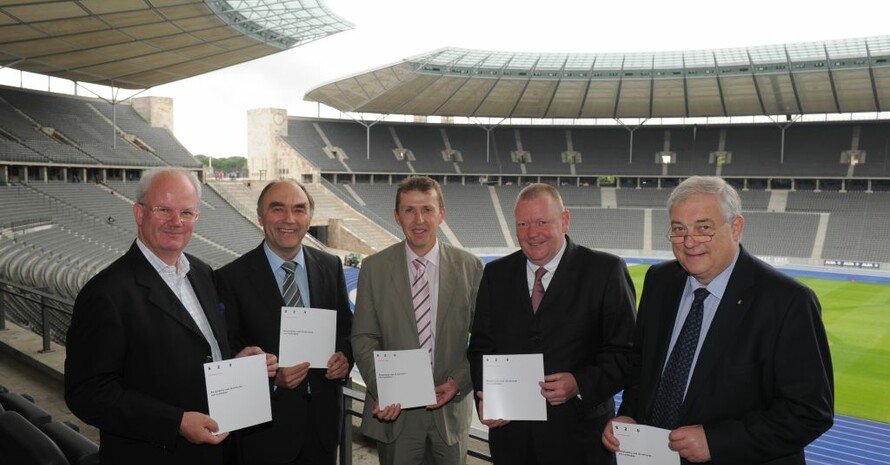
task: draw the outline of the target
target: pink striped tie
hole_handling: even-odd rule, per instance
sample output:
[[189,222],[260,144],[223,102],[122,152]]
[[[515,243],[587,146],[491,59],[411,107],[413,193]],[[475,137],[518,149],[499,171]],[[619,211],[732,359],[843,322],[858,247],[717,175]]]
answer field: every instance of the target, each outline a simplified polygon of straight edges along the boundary
[[418,335],[420,343],[419,347],[432,350],[431,305],[431,297],[429,283],[425,274],[426,264],[424,258],[417,258],[411,262],[415,269],[414,277],[412,281],[412,297],[417,325]]

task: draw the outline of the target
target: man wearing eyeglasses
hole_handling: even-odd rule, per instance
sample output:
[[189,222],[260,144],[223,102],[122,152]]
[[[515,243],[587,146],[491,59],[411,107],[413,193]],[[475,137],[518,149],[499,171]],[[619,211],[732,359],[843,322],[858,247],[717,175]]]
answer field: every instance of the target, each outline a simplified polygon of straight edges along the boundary
[[[234,459],[226,433],[216,435],[219,426],[209,415],[202,364],[231,357],[224,318],[220,311],[210,267],[183,251],[189,243],[197,218],[201,187],[194,173],[178,168],[148,170],[141,178],[133,210],[138,233],[137,238],[127,253],[89,281],[77,296],[67,338],[67,355],[65,367],[65,399],[71,411],[84,421],[100,429],[100,462],[110,464],[225,464]],[[267,368],[272,376],[277,368],[276,357],[267,354]],[[263,353],[256,347],[247,347],[238,356]]]
[[[833,372],[819,301],[810,289],[749,254],[739,243],[745,225],[738,193],[720,177],[691,177],[677,186],[667,201],[671,224],[667,236],[677,259],[650,267],[645,279],[634,339],[631,370],[616,422],[643,423],[670,430],[669,447],[679,453],[683,463],[746,464],[805,464],[803,448],[827,430],[833,423]],[[603,431],[603,444],[615,453],[621,448],[610,423]]]

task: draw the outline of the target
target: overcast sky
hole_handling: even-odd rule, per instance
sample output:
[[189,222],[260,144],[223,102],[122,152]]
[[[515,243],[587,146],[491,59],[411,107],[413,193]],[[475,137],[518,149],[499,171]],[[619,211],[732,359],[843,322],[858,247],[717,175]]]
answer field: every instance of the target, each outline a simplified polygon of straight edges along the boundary
[[[591,53],[657,51],[722,48],[863,37],[890,34],[882,2],[853,0],[827,2],[758,0],[739,2],[704,0],[604,2],[592,0],[546,0],[539,2],[500,0],[326,0],[328,7],[353,24],[356,28],[281,53],[214,72],[150,89],[140,94],[174,98],[175,136],[193,153],[219,157],[247,154],[247,110],[255,108],[284,108],[292,115],[315,116],[318,106],[302,100],[305,93],[319,85],[443,47],[455,47],[528,52],[586,52]],[[46,90],[46,77],[30,85]]]

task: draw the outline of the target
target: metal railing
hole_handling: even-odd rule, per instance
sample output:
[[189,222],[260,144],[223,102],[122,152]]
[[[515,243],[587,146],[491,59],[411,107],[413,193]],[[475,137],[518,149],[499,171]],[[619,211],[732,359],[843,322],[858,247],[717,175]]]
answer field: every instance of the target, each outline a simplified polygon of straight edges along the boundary
[[0,279],[0,330],[5,329],[7,316],[42,336],[42,352],[49,352],[51,340],[64,345],[66,331],[73,313],[73,302],[61,299],[48,293]]
[[[343,420],[341,432],[339,451],[339,459],[338,463],[341,465],[352,465],[352,458],[353,438],[351,417],[356,417],[361,418],[362,414],[361,408],[357,410],[352,408],[352,400],[364,404],[366,393],[347,387],[343,388],[342,404]],[[486,462],[493,463],[491,456],[486,452],[471,449],[468,443],[467,455],[481,460]],[[471,428],[469,438],[481,442],[488,444],[488,439],[476,433]]]
[[[14,315],[13,319],[42,336],[43,343],[42,352],[49,352],[51,340],[64,345],[65,330],[73,313],[73,302],[60,299],[44,292],[0,279],[0,330],[5,329],[7,314]],[[352,417],[362,418],[361,408],[355,410],[352,406],[354,401],[364,404],[366,393],[344,386],[342,400],[342,423],[339,454],[339,464],[344,465],[352,465],[352,448],[353,444]],[[466,455],[491,463],[491,458],[487,451],[474,450],[469,447]],[[471,429],[469,437],[473,440],[488,444],[488,439]]]

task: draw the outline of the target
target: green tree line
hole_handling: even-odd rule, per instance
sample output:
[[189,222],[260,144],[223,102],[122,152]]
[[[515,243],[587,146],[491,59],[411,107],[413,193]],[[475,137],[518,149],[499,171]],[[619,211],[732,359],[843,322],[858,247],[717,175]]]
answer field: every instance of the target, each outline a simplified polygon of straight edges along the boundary
[[[247,169],[247,161],[246,157],[234,156],[233,157],[219,158],[212,158],[212,168],[217,171],[222,171],[226,173],[235,170],[239,171],[241,173],[246,173]],[[210,158],[204,155],[197,155],[194,157],[205,166],[210,166]]]

